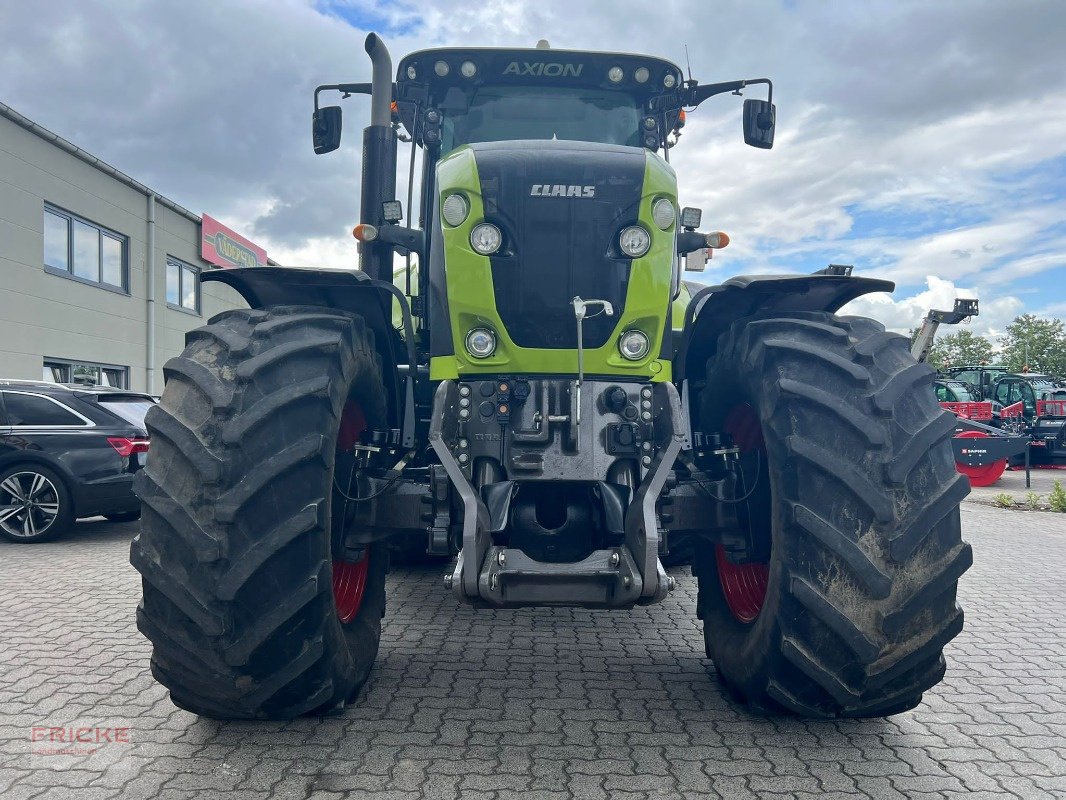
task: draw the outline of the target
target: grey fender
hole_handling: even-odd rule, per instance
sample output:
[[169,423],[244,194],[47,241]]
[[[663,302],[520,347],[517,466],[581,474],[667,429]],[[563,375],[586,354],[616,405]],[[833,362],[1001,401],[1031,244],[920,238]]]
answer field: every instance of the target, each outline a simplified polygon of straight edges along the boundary
[[[224,283],[239,293],[252,309],[276,305],[306,305],[353,312],[359,315],[375,335],[375,342],[383,372],[382,378],[389,396],[390,426],[401,430],[403,447],[414,447],[414,397],[413,376],[415,363],[413,323],[407,298],[391,283],[375,280],[361,271],[323,270],[277,267],[255,267],[217,270],[201,273],[201,280]],[[400,337],[392,323],[392,301],[395,297],[403,313],[404,337]],[[400,374],[399,364],[413,365],[407,370],[406,381]]]
[[893,282],[879,279],[852,277],[848,274],[816,274],[810,275],[767,275],[734,277],[719,285],[704,288],[694,294],[687,308],[681,342],[674,359],[673,368],[674,380],[679,383],[687,379],[703,380],[707,360],[714,355],[720,335],[742,318],[779,312],[835,312],[855,298],[872,292],[892,292],[896,286]]

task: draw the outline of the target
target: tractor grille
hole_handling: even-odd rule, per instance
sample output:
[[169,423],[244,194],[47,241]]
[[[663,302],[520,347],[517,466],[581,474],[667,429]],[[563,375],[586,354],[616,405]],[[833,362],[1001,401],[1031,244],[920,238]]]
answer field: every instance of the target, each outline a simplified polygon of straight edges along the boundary
[[502,252],[490,259],[496,307],[511,339],[522,348],[571,349],[577,348],[575,319],[570,301],[575,297],[609,300],[615,308],[615,316],[598,315],[584,322],[585,348],[597,348],[609,341],[625,303],[631,262],[617,255],[616,238],[620,228],[637,220],[645,167],[645,152],[635,148],[560,141],[532,141],[474,145],[487,219],[502,227],[507,242]]

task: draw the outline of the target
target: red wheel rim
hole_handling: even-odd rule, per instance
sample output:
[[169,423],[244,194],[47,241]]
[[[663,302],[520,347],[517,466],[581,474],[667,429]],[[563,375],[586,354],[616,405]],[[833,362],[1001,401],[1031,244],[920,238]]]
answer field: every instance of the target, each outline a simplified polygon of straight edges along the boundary
[[[749,625],[757,618],[763,606],[768,585],[769,567],[767,563],[736,564],[730,561],[723,546],[719,543],[716,547],[717,569],[723,596],[730,611],[738,621]],[[723,427],[725,432],[730,434],[738,448],[744,453],[759,449],[765,462],[765,445],[761,424],[755,410],[750,404],[743,403],[734,406],[727,414]]]
[[[958,472],[964,475],[969,479],[971,486],[981,487],[990,486],[999,480],[1006,468],[1008,463],[1006,459],[1001,459],[984,465],[972,466],[956,461],[956,468]],[[958,434],[956,438],[974,439],[979,438],[988,438],[988,435],[980,431],[968,430]]]
[[767,590],[769,571],[768,565],[761,563],[735,564],[729,561],[724,547],[720,543],[716,547],[716,557],[719,578],[727,605],[735,618],[742,623],[751,623],[757,618],[761,610]]
[[[358,613],[365,593],[370,559],[370,552],[366,550],[362,558],[356,562],[339,561],[334,560],[332,564],[332,584],[335,606],[341,623],[350,623]],[[355,400],[348,400],[342,412],[336,447],[337,452],[349,452],[359,441],[367,426],[361,406]]]
[[333,561],[332,585],[335,603],[339,619],[343,623],[350,623],[358,613],[363,599],[367,582],[370,554],[368,549],[359,562],[351,562]]

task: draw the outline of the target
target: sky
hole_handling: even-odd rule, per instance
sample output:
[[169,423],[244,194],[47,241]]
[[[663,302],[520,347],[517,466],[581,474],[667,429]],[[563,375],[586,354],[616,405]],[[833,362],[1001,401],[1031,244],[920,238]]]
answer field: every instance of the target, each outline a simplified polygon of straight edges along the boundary
[[[363,96],[344,100],[346,137],[339,152],[315,157],[310,138],[311,95],[316,84],[370,80],[362,39],[372,29],[386,40],[395,61],[411,50],[436,46],[534,46],[542,37],[558,48],[639,52],[685,62],[686,44],[693,76],[703,83],[763,76],[773,79],[777,118],[775,146],[768,152],[743,145],[738,97],[711,98],[692,114],[673,155],[682,204],[702,207],[705,229],[727,231],[732,241],[696,279],[713,285],[735,274],[809,272],[831,263],[853,264],[857,274],[894,280],[898,291],[855,300],[845,312],[874,316],[895,330],[912,329],[930,307],[950,308],[954,296],[979,298],[982,314],[970,324],[973,332],[995,336],[1020,312],[1066,318],[1066,46],[1066,4],[1057,0],[940,1],[758,0],[647,3],[634,0],[499,0],[489,4],[426,0],[181,0],[13,0],[0,4],[0,101],[194,211],[210,213],[267,248],[272,258],[287,265],[351,268],[357,264],[351,228],[358,217],[360,130],[368,122],[369,104]],[[398,182],[405,197],[405,169]]]

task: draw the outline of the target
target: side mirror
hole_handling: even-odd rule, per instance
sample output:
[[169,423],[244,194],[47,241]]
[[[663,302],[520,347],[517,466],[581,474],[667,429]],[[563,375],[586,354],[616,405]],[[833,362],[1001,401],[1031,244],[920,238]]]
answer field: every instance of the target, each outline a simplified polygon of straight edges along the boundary
[[334,151],[339,147],[342,127],[342,110],[340,106],[328,106],[316,109],[313,115],[312,133],[314,150],[315,154],[322,154]]
[[743,126],[745,143],[751,146],[763,149],[771,149],[773,144],[776,115],[775,106],[771,102],[752,99],[745,99],[743,106]]

